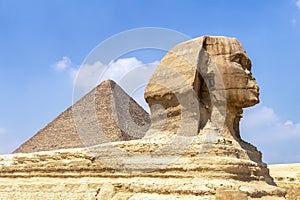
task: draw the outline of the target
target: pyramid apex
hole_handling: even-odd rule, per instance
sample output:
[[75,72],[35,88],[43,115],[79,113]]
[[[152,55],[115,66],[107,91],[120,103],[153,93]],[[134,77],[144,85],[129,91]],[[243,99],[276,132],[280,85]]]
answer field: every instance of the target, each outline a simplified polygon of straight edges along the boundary
[[116,84],[117,86],[117,84],[114,80],[108,79],[109,80],[105,80],[98,85],[98,87],[105,87],[109,86],[113,88]]

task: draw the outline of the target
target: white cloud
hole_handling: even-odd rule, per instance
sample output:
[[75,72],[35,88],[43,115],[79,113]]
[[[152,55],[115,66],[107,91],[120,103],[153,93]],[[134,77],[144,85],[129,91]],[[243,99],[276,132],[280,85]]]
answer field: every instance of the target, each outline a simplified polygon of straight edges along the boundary
[[98,61],[93,64],[89,65],[87,64],[78,69],[73,68],[70,70],[70,74],[74,84],[74,87],[78,88],[82,88],[86,90],[90,90],[95,87],[98,83],[98,79],[101,73],[101,71],[104,67],[105,69],[105,65]]
[[65,56],[63,57],[62,58],[62,59],[58,61],[54,64],[54,68],[59,71],[63,71],[72,66],[72,63],[70,58]]
[[243,122],[244,127],[248,129],[250,128],[264,126],[273,124],[278,122],[278,117],[271,108],[264,106],[258,106],[254,108],[256,109],[252,109],[247,112],[245,112]]
[[296,3],[297,8],[300,10],[300,0],[298,0]]
[[247,141],[249,141],[259,148],[263,153],[263,157],[266,162],[270,163],[293,162],[300,162],[299,157],[300,148],[298,144],[300,140],[300,123],[289,120],[281,120],[279,116],[275,113],[273,109],[263,105],[259,105],[252,109],[248,109],[245,113],[241,123],[241,134],[243,138]]
[[98,61],[92,64],[86,64],[77,69],[71,68],[70,74],[74,82],[74,91],[75,101],[91,90],[100,83],[105,80],[113,80],[121,86],[129,95],[134,96],[135,100],[142,105],[146,104],[140,100],[144,101],[145,100],[141,97],[144,93],[139,91],[138,94],[143,94],[141,95],[134,95],[137,89],[146,85],[158,63],[158,61],[153,62],[145,64],[141,61],[134,57],[129,58],[124,58],[113,61],[106,65]]
[[291,121],[291,120],[287,120],[284,124],[286,126],[290,126],[295,124]]

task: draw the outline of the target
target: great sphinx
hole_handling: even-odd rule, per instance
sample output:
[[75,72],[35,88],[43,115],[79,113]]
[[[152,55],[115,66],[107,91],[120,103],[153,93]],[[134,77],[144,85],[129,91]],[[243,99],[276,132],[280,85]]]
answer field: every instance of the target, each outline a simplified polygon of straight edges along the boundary
[[[106,162],[115,169],[135,175],[148,174],[154,177],[181,177],[181,181],[175,188],[183,183],[187,185],[189,191],[197,196],[212,198],[225,195],[226,191],[233,192],[231,197],[229,193],[228,199],[244,199],[261,198],[284,199],[285,191],[277,187],[270,175],[266,164],[262,162],[262,154],[256,147],[245,141],[240,137],[239,124],[243,112],[243,108],[252,106],[259,103],[259,88],[251,71],[252,63],[238,39],[216,36],[203,36],[177,45],[168,52],[160,62],[153,74],[145,90],[144,96],[151,110],[151,126],[142,139],[117,143],[92,149],[99,161]],[[167,185],[158,187],[156,191],[161,189],[170,194],[176,193],[176,189],[168,191],[168,181],[161,181]],[[185,183],[189,177],[196,182]],[[115,157],[112,163],[108,157]],[[205,190],[201,187],[205,185]]]
[[[58,151],[50,153],[44,152],[32,154],[16,154],[10,156],[8,164],[0,166],[1,176],[13,176],[34,174],[39,177],[49,174],[54,177],[65,177],[76,181],[87,176],[92,177],[94,182],[79,188],[85,188],[83,192],[92,191],[93,198],[106,199],[220,199],[285,199],[285,191],[277,186],[270,175],[266,164],[262,162],[262,154],[257,148],[242,139],[239,129],[239,123],[242,116],[243,108],[253,106],[259,102],[259,88],[251,72],[251,62],[244,49],[237,39],[217,36],[203,36],[177,45],[166,54],[157,67],[146,88],[144,96],[150,108],[151,125],[144,137],[136,140],[112,142],[81,149]],[[65,184],[66,191],[69,185]]]

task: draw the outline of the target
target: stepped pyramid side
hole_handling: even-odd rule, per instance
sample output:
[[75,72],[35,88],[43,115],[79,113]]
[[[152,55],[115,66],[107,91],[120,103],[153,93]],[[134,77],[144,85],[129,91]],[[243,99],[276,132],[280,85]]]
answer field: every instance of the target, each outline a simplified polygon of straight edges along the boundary
[[[148,113],[140,106],[113,81],[107,80],[100,84],[77,102],[66,110],[51,122],[18,148],[12,153],[27,153],[62,149],[86,147],[106,142],[128,140],[142,138],[150,125],[150,119]],[[134,128],[136,131],[132,132]]]

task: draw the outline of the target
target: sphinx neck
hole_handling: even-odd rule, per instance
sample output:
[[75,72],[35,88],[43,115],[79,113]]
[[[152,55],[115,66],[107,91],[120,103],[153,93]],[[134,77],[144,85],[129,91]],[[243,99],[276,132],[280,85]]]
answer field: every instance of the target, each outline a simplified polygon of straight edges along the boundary
[[230,107],[228,109],[227,107],[227,112],[225,120],[224,129],[229,132],[230,132],[232,136],[236,138],[238,140],[242,140],[240,135],[240,131],[239,127],[240,123],[240,119],[242,118],[242,114],[243,112],[242,108]]
[[[200,130],[213,128],[216,129],[222,129],[223,134],[229,134],[235,138],[237,140],[242,140],[240,136],[239,122],[242,117],[243,112],[242,108],[232,107],[228,107],[224,108],[224,112],[223,110],[217,107],[213,107],[209,110],[212,112],[203,112],[199,115],[203,118],[200,121],[200,126],[202,123]],[[208,113],[210,114],[205,114]]]

